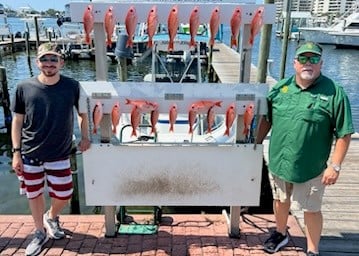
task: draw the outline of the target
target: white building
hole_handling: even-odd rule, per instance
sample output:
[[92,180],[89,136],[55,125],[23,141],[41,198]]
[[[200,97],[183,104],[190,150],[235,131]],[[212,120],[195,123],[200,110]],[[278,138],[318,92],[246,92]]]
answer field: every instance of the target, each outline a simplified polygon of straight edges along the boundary
[[[338,17],[352,8],[352,5],[359,4],[359,0],[287,0],[291,2],[291,11],[297,11],[310,12],[316,16],[325,16]],[[276,17],[278,18],[286,8],[285,3],[287,2],[284,0],[275,0],[276,8]]]

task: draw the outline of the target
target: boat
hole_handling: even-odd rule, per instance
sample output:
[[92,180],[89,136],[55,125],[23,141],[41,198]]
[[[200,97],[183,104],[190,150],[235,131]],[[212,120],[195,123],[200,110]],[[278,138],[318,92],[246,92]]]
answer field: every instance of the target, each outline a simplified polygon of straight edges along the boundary
[[0,36],[2,39],[3,41],[4,37],[9,37],[11,34],[10,26],[9,26],[7,18],[7,14],[6,14],[4,6],[1,3],[0,6]]
[[359,47],[359,30],[355,32],[353,31],[352,31],[332,32],[328,33],[334,38],[334,43],[335,41],[336,48],[348,48],[355,47],[355,48]]
[[325,27],[299,27],[300,35],[304,40],[309,41],[314,41],[318,43],[323,44],[335,45],[338,47],[359,47],[358,35],[359,37],[359,8],[358,4],[352,8],[340,18],[335,21],[331,26]]
[[[49,28],[45,26],[45,22],[46,18],[43,17],[39,14],[34,14],[26,13],[23,18],[20,19],[24,22],[24,30],[28,35],[29,40],[36,40],[37,38],[37,32],[39,37],[40,38],[48,38],[49,33],[51,33],[51,37],[55,37],[55,35],[54,28]],[[25,34],[22,36],[24,37],[27,35]]]
[[151,133],[150,114],[142,114],[142,121],[137,131],[138,133],[137,137],[131,136],[132,130],[130,114],[122,114],[120,123],[117,128],[116,138],[122,143],[140,141],[159,142],[164,143],[168,142],[183,143],[189,142],[204,143],[234,143],[235,141],[236,126],[234,124],[230,129],[229,136],[224,135],[226,128],[225,119],[225,115],[216,115],[214,122],[212,126],[211,133],[207,131],[208,126],[206,121],[207,115],[205,114],[198,116],[194,125],[192,134],[189,133],[189,128],[188,115],[184,114],[179,114],[174,125],[175,133],[169,132],[169,119],[167,114],[160,114],[156,127],[156,134]]
[[[300,33],[298,28],[300,27],[307,26],[312,18],[312,16],[310,12],[295,11],[292,11],[290,17],[290,23],[289,27],[290,27],[289,35],[289,39],[294,40],[301,40]],[[284,22],[286,14],[283,12],[277,24],[276,31],[276,36],[282,38],[284,33]]]

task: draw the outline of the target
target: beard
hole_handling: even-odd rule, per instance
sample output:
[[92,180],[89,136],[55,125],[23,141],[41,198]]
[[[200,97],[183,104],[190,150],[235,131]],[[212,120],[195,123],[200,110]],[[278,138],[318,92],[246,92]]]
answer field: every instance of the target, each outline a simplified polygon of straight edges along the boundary
[[55,77],[53,76],[57,75],[58,71],[56,68],[54,69],[43,69],[42,72],[46,77]]
[[315,79],[315,75],[313,71],[304,71],[300,73],[300,78],[304,80],[311,80]]

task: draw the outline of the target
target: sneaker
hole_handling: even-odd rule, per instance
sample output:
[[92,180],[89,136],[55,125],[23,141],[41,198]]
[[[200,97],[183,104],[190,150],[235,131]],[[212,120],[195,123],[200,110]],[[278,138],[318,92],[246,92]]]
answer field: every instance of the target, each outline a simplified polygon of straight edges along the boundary
[[34,236],[33,240],[30,243],[26,248],[25,253],[26,256],[33,256],[38,255],[41,251],[43,246],[48,240],[49,239],[46,233],[46,232],[47,231],[43,232],[39,230],[36,230]]
[[307,256],[319,256],[319,253],[314,253],[310,251],[308,253],[307,251]]
[[45,213],[43,217],[44,225],[47,230],[50,237],[56,240],[64,238],[66,236],[64,231],[60,226],[59,221],[59,217],[57,216],[54,220],[49,218],[48,213],[49,212]]
[[277,252],[279,250],[289,242],[288,235],[282,235],[280,232],[274,231],[269,238],[265,241],[264,245],[264,249],[266,252],[273,253]]

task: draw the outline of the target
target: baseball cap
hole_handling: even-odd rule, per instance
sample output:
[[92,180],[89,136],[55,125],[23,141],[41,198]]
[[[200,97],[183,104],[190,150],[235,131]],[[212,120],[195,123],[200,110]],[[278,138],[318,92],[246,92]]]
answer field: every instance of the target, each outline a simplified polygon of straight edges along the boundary
[[304,53],[313,53],[321,56],[322,52],[322,48],[316,43],[308,41],[298,46],[295,53],[296,56],[300,55]]
[[56,55],[60,57],[62,57],[61,50],[56,43],[47,42],[49,43],[44,43],[39,46],[37,52],[37,58],[39,58],[43,56],[43,55],[50,54]]

